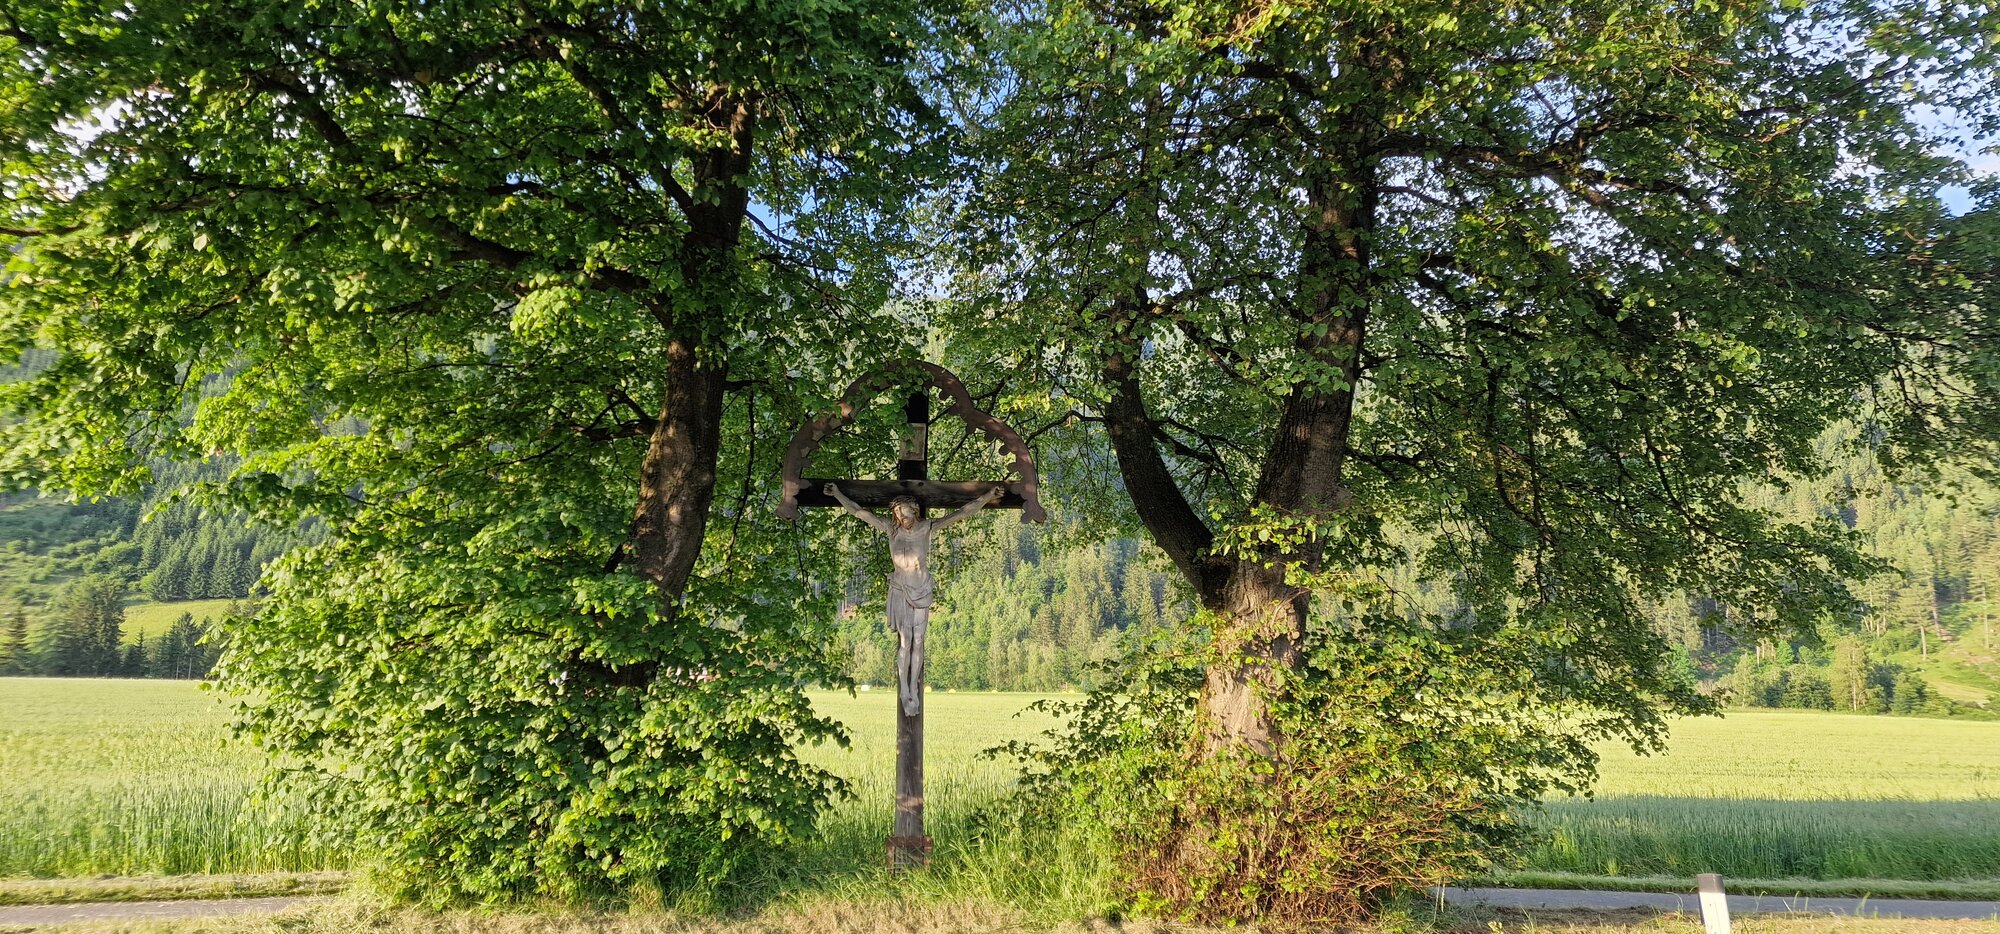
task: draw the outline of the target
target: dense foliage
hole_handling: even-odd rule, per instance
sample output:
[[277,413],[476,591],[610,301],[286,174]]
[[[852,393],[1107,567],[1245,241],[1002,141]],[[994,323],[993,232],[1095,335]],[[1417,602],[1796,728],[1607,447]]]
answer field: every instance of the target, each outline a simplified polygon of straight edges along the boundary
[[[1999,131],[1994,10],[1915,3],[1746,4],[1579,2],[1207,3],[1056,0],[995,6],[996,75],[965,100],[976,134],[945,241],[955,250],[953,349],[1041,379],[1110,443],[1134,519],[1167,556],[1198,607],[1210,655],[1192,700],[1197,725],[1179,750],[1190,775],[1227,783],[1214,764],[1332,749],[1347,729],[1384,729],[1351,714],[1298,722],[1280,713],[1316,691],[1314,633],[1332,630],[1392,653],[1404,622],[1491,650],[1453,653],[1439,667],[1453,679],[1498,678],[1504,739],[1479,753],[1502,768],[1575,754],[1533,728],[1548,718],[1575,718],[1577,736],[1657,743],[1666,711],[1707,710],[1678,651],[1649,620],[1648,604],[1699,597],[1727,607],[1740,639],[1802,637],[1859,607],[1845,583],[1876,568],[1834,516],[1777,514],[1750,493],[1824,472],[1823,432],[1849,417],[1888,466],[1920,470],[1965,455],[1991,466],[2000,433],[2000,309],[1991,185],[1964,217],[1946,207],[1945,188],[1968,179],[1926,114],[1983,132]],[[1288,865],[1298,841],[1260,833],[1265,812],[1185,792],[1159,818],[1203,839],[1250,841],[1227,861],[1175,839],[1160,852],[1179,867],[1140,878],[1233,882],[1221,864]],[[1230,917],[1314,910],[1354,880],[1292,876],[1309,894],[1260,886]],[[1175,883],[1148,892],[1180,910],[1202,912],[1204,889]],[[1404,710],[1418,720],[1463,701],[1447,691]],[[1412,569],[1432,599],[1410,599],[1388,579]],[[1300,831],[1321,844],[1338,836],[1339,818]]]
[[1515,711],[1561,703],[1542,683],[1533,641],[1496,639],[1472,628],[1432,627],[1400,617],[1359,617],[1310,631],[1303,647],[1305,661],[1274,712],[1292,741],[1277,756],[1256,756],[1242,750],[1189,762],[1185,752],[1203,742],[1196,702],[1206,671],[1216,663],[1210,648],[1176,639],[1126,664],[1108,667],[1108,680],[1079,703],[1044,703],[1071,716],[1051,745],[1011,744],[1030,766],[1023,796],[1032,817],[1066,826],[1110,853],[1128,909],[1207,923],[1262,916],[1297,923],[1343,923],[1368,916],[1390,899],[1477,872],[1526,829],[1520,820],[1548,791],[1579,791],[1589,784],[1594,760],[1580,738],[1593,732],[1589,722],[1517,717]]
[[[236,459],[199,498],[274,528],[324,531],[266,569],[267,608],[233,627],[220,674],[243,701],[243,728],[281,757],[287,779],[328,801],[329,833],[351,835],[397,879],[435,899],[713,885],[767,848],[804,832],[837,784],[795,751],[835,731],[802,701],[802,686],[829,679],[810,558],[747,505],[768,490],[778,435],[820,401],[809,392],[908,342],[878,322],[894,214],[937,122],[919,95],[934,31],[950,26],[948,4],[876,2],[864,10],[796,2],[148,2],[8,4],[0,14],[0,228],[8,288],[0,291],[0,362],[53,349],[25,379],[0,386],[0,482],[89,496],[137,493],[158,460]],[[255,557],[239,542],[196,538],[160,551],[144,585],[165,597],[234,589]]]
[[[437,899],[715,885],[807,828],[839,784],[795,751],[837,733],[803,701],[803,686],[880,673],[881,635],[864,621],[880,559],[840,560],[854,528],[769,520],[777,448],[854,373],[923,348],[978,376],[975,391],[1039,440],[1067,537],[1147,537],[1176,582],[1168,588],[1124,541],[1053,564],[1000,537],[984,578],[939,618],[940,668],[970,685],[1067,685],[1123,651],[1170,672],[1136,708],[1110,679],[1044,785],[1131,810],[1106,819],[1140,904],[1215,918],[1343,919],[1396,886],[1440,880],[1507,835],[1506,806],[1589,774],[1593,738],[1657,746],[1667,713],[1711,710],[1683,646],[1754,646],[1743,695],[1769,700],[1762,662],[1893,615],[1928,654],[1951,599],[1992,607],[1989,573],[1938,549],[1868,555],[1859,505],[1830,494],[1793,509],[1772,503],[1864,452],[1903,489],[1945,478],[1955,458],[1990,471],[2000,438],[2000,188],[1973,185],[1969,211],[1949,210],[1945,189],[1971,181],[1937,124],[1999,132],[1994,10],[1913,2],[1640,3],[1556,0],[1233,3],[1084,0],[985,4],[982,36],[942,0],[523,1],[27,0],[0,10],[0,359],[23,378],[0,386],[0,483],[94,497],[138,494],[181,464],[212,461],[191,502],[308,538],[284,555],[173,505],[44,613],[76,666],[120,667],[116,590],[130,582],[161,598],[241,593],[261,565],[266,608],[233,624],[220,673],[243,701],[243,724],[397,881]],[[1785,670],[1777,699],[1910,708],[1913,696],[1851,643],[1826,688]],[[1847,585],[1892,563],[1925,565],[1930,585],[1857,596]],[[901,217],[924,194],[933,249],[912,250]],[[854,473],[881,443],[819,452]],[[1076,750],[1116,751],[1109,774]]]

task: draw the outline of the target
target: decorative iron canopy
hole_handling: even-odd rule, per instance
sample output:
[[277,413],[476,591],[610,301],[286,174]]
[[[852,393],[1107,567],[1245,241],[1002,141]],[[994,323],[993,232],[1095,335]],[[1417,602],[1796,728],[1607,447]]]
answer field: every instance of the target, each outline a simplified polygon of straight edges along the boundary
[[[838,507],[838,503],[822,491],[826,483],[836,483],[856,504],[873,508],[886,507],[898,496],[911,496],[926,508],[955,508],[967,504],[995,486],[1004,486],[1008,493],[985,508],[1020,508],[1026,520],[1041,523],[1047,519],[1038,497],[1038,477],[1030,448],[1010,426],[976,406],[960,379],[942,367],[922,360],[900,360],[850,385],[836,410],[802,425],[789,444],[782,465],[782,498],[776,514],[783,519],[796,519],[802,507]],[[1013,457],[1013,480],[969,481],[935,480],[927,478],[920,446],[913,464],[907,451],[897,480],[862,480],[801,477],[813,451],[824,440],[855,419],[863,403],[914,373],[950,400],[945,411],[997,442]],[[927,407],[913,398],[908,408],[913,426],[929,424]]]

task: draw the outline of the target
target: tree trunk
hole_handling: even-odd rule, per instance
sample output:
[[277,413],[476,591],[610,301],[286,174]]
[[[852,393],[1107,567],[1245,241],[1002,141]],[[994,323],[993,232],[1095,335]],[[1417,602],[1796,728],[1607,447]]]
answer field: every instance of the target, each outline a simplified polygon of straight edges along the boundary
[[720,451],[727,371],[720,348],[705,345],[704,336],[729,317],[730,305],[738,299],[737,253],[748,206],[747,178],[754,139],[755,111],[753,104],[721,86],[712,90],[704,115],[711,128],[725,134],[732,145],[712,149],[692,160],[693,197],[686,206],[690,228],[681,243],[679,262],[683,290],[671,306],[655,306],[654,314],[669,335],[662,404],[642,466],[639,497],[631,528],[633,567],[657,587],[664,604],[678,605],[701,551],[712,500]]
[[[1344,170],[1332,167],[1310,174],[1307,189],[1309,212],[1299,283],[1300,306],[1308,311],[1298,349],[1323,366],[1339,373],[1340,383],[1322,389],[1324,380],[1302,381],[1287,400],[1255,489],[1255,501],[1291,518],[1325,518],[1351,505],[1343,477],[1371,297],[1367,235],[1373,228],[1376,203],[1374,171],[1359,159]],[[1209,754],[1240,746],[1258,755],[1269,755],[1283,739],[1271,715],[1271,701],[1286,672],[1295,664],[1310,604],[1310,592],[1285,580],[1287,565],[1312,573],[1321,569],[1324,547],[1313,542],[1295,553],[1262,555],[1233,563],[1219,608],[1218,659],[1208,672],[1200,705]]]
[[1200,709],[1209,754],[1240,747],[1262,757],[1272,754],[1281,739],[1269,707],[1286,672],[1296,663],[1298,638],[1302,634],[1306,597],[1285,584],[1283,570],[1246,562],[1238,565],[1227,586],[1216,635],[1219,660],[1207,670]]
[[718,362],[704,366],[691,339],[675,339],[667,348],[665,397],[642,464],[639,499],[632,524],[632,551],[634,568],[656,586],[666,602],[676,603],[683,593],[701,549],[711,504],[721,440],[725,374]]

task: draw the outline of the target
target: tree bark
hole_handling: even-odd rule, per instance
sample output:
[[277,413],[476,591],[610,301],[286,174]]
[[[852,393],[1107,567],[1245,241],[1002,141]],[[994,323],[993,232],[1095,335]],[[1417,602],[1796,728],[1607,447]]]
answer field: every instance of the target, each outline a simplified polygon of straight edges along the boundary
[[712,128],[727,133],[732,146],[713,149],[693,160],[694,199],[688,210],[689,230],[680,244],[679,261],[683,290],[674,304],[656,306],[653,313],[670,336],[666,351],[663,400],[641,469],[639,497],[631,527],[631,555],[634,568],[658,588],[662,601],[672,607],[680,602],[701,551],[714,490],[721,443],[727,372],[721,349],[709,344],[738,295],[737,254],[748,205],[747,180],[754,138],[754,103],[718,89],[710,96],[704,116]]
[[639,499],[632,525],[633,568],[654,584],[668,603],[679,602],[702,546],[711,503],[721,442],[725,373],[719,364],[703,365],[693,341],[675,338],[667,348],[665,397],[642,464]]
[[1107,357],[1101,374],[1112,389],[1104,420],[1126,490],[1149,533],[1192,587],[1204,609],[1216,610],[1222,607],[1222,585],[1229,567],[1210,554],[1214,533],[1187,500],[1158,448],[1156,425],[1145,404],[1137,371],[1138,348],[1130,346]]
[[[1307,389],[1323,382],[1300,383],[1287,401],[1258,478],[1254,501],[1295,519],[1322,519],[1348,507],[1351,499],[1343,480],[1370,302],[1367,238],[1372,231],[1376,204],[1374,172],[1357,158],[1344,171],[1328,170],[1309,175],[1307,220],[1299,288],[1307,314],[1298,347],[1312,359],[1339,374],[1340,382],[1325,389]],[[1282,740],[1269,707],[1285,671],[1294,666],[1310,604],[1310,590],[1286,581],[1287,564],[1311,573],[1322,569],[1324,548],[1310,543],[1300,553],[1259,555],[1235,562],[1228,575],[1216,638],[1220,657],[1208,672],[1200,707],[1211,753],[1241,746],[1265,756]]]

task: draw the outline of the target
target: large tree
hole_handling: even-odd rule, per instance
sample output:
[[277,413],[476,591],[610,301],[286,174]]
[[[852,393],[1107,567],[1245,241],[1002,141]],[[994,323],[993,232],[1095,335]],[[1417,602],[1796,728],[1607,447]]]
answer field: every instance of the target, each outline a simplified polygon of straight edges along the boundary
[[[762,561],[745,509],[775,446],[750,443],[867,348],[886,269],[879,243],[935,121],[919,93],[931,39],[949,14],[928,0],[847,5],[784,0],[455,2],[218,0],[78,3],[25,1],[0,10],[0,228],[10,286],[0,297],[0,359],[47,347],[54,362],[1,395],[0,478],[92,495],[128,491],[144,477],[145,457],[243,457],[214,495],[277,524],[326,523],[326,543],[295,552],[270,575],[270,606],[233,627],[225,675],[246,694],[250,731],[320,775],[388,861],[442,893],[556,890],[628,879],[713,879],[764,840],[801,828],[833,782],[792,758],[790,743],[831,730],[796,695],[817,664],[792,581],[748,573]],[[710,548],[719,470],[746,477],[727,512],[732,549]]]
[[1379,568],[1408,562],[1455,595],[1455,613],[1422,624],[1454,642],[1437,670],[1412,669],[1402,719],[1435,714],[1457,694],[1419,686],[1440,668],[1511,665],[1470,695],[1577,717],[1571,737],[1657,737],[1662,709],[1701,709],[1640,605],[1679,590],[1724,600],[1741,626],[1801,625],[1846,601],[1842,579],[1863,566],[1836,528],[1789,524],[1745,502],[1745,482],[1813,474],[1816,438],[1837,417],[1865,418],[1884,454],[1908,467],[1942,454],[1993,449],[1999,337],[1988,186],[1970,218],[1946,209],[1944,187],[1969,180],[1938,124],[1991,134],[1996,124],[1993,12],[1973,6],[1913,3],[1309,2],[1254,4],[1059,0],[996,6],[1005,49],[993,107],[975,112],[979,195],[958,226],[961,296],[1009,323],[972,338],[1079,399],[1081,421],[1102,426],[1135,514],[1203,607],[1212,638],[1196,710],[1199,757],[1286,758],[1281,709],[1306,671],[1310,644],[1367,644],[1407,611],[1380,584]]

